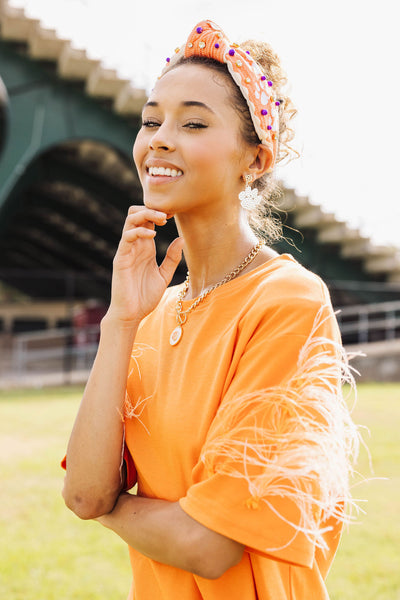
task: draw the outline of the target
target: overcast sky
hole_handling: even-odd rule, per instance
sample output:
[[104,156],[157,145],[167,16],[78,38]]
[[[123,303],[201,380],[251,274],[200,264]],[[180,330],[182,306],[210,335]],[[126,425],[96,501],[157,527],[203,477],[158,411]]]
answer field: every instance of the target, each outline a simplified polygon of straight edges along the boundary
[[138,86],[149,90],[171,52],[185,41],[192,28],[199,20],[210,18],[223,28],[230,39],[238,42],[251,38],[267,40],[280,55],[290,81],[290,93],[299,111],[296,121],[297,145],[303,156],[280,170],[279,175],[286,184],[353,226],[358,227],[376,243],[400,245],[400,187],[398,181],[400,166],[400,87],[399,78],[400,46],[398,0],[337,0],[333,2],[322,0],[140,0],[10,0],[10,4],[25,7],[29,15],[39,17],[46,26],[55,27],[60,35],[72,39],[77,46],[88,49],[91,55],[102,58],[106,66],[112,66]]

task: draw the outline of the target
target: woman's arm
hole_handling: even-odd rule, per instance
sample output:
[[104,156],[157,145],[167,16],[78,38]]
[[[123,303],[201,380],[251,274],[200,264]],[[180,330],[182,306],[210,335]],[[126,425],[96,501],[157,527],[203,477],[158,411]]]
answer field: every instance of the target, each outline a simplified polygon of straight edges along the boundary
[[97,354],[82,400],[71,435],[67,450],[67,470],[63,495],[67,506],[81,518],[86,519],[95,517],[111,510],[114,505],[122,486],[120,471],[123,437],[123,421],[122,416],[127,374],[132,346],[138,325],[126,325],[106,315],[101,324],[101,335]]
[[139,206],[130,208],[113,264],[112,288],[110,306],[101,324],[101,332],[98,352],[82,400],[67,449],[67,468],[63,496],[68,507],[83,519],[95,518],[112,510],[120,492],[122,484],[120,470],[123,439],[123,423],[122,416],[128,370],[132,347],[140,321],[156,307],[171,279],[182,255],[182,239],[174,240],[168,249],[163,264],[157,266],[154,239],[156,225],[165,225],[166,214]]
[[243,545],[216,532],[209,529],[195,520],[183,511],[178,502],[170,502],[163,500],[144,498],[123,493],[119,498],[113,510],[109,513],[97,519],[102,524],[116,533],[126,542],[142,554],[156,561],[188,571],[205,578],[212,579],[218,578],[229,568],[240,562],[244,549]]

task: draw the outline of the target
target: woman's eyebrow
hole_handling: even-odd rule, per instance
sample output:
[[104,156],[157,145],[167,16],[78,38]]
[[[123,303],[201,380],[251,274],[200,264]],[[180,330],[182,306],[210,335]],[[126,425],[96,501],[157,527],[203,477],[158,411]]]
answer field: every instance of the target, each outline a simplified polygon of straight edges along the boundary
[[[210,112],[214,114],[214,111],[206,104],[202,102],[198,101],[191,100],[187,100],[180,103],[182,107],[197,107],[205,109]],[[159,107],[159,103],[155,101],[149,101],[144,105],[143,110],[147,107]]]
[[212,113],[214,113],[214,111],[206,104],[202,102],[196,101],[192,101],[188,100],[190,101],[185,101],[181,103],[184,107],[198,107],[203,108]]
[[154,101],[149,101],[144,104],[143,109],[145,109],[147,107],[158,107],[159,105],[160,104]]

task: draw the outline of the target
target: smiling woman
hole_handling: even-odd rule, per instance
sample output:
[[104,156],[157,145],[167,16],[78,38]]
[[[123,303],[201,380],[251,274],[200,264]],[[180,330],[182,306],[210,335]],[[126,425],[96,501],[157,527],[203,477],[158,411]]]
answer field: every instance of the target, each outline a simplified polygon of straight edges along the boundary
[[[351,379],[327,289],[318,277],[301,267],[289,254],[280,256],[265,244],[279,234],[271,215],[269,196],[275,163],[287,153],[292,133],[287,124],[295,110],[281,88],[284,79],[278,59],[266,43],[231,44],[220,28],[208,20],[195,26],[184,46],[169,59],[143,110],[143,122],[132,152],[144,193],[144,206],[130,207],[113,265],[111,304],[102,322],[99,348],[69,442],[64,495],[67,506],[83,519],[96,519],[128,543],[134,577],[129,599],[240,600],[326,599],[325,578],[338,545],[349,496],[350,459],[357,451],[358,436],[341,393],[341,376]],[[155,229],[174,217],[180,236],[172,242],[161,265],[156,264]],[[167,288],[184,250],[189,271],[183,285]],[[137,482],[137,494],[126,493]]]

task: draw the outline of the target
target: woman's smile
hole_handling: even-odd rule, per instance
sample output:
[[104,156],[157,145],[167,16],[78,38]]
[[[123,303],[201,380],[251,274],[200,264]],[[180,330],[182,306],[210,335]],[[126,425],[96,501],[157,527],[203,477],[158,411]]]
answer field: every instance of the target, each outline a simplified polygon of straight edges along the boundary
[[146,185],[150,186],[155,185],[171,184],[183,176],[183,172],[180,167],[172,163],[158,159],[151,159],[146,162]]

